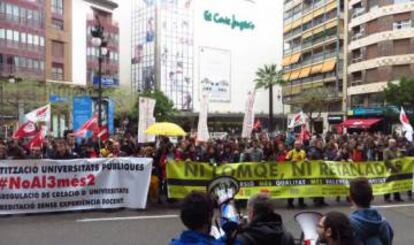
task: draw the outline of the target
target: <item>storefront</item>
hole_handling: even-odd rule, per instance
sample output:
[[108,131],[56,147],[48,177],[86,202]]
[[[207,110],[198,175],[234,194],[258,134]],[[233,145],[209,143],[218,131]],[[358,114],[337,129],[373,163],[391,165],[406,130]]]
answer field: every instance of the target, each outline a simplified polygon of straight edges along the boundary
[[387,116],[386,111],[390,111],[385,107],[359,107],[348,110],[347,114],[348,118],[340,125],[347,129],[350,133],[354,132],[365,131],[369,131],[373,132],[380,131],[386,133],[390,133],[392,130],[392,122],[391,117]]

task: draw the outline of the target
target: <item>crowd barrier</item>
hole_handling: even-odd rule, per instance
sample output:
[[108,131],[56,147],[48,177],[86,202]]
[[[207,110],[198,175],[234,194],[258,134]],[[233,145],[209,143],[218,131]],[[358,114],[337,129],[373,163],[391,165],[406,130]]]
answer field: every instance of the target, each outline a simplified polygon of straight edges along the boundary
[[190,162],[168,162],[167,169],[168,197],[181,199],[194,190],[205,191],[209,181],[218,176],[226,175],[236,178],[240,183],[240,191],[236,197],[238,199],[247,199],[252,195],[261,192],[268,192],[272,198],[324,197],[343,196],[348,195],[350,180],[359,177],[367,177],[373,187],[374,195],[411,190],[413,186],[413,176],[414,158],[402,158],[391,161],[393,166],[387,166],[382,162],[345,162],[323,161],[308,161],[296,163],[288,162],[270,162],[234,163],[219,165],[213,165],[208,163]]
[[92,209],[121,208],[122,207],[138,209],[145,208],[152,170],[152,158],[115,158],[113,159],[87,159],[65,160],[26,160],[0,161],[0,214],[36,213]]

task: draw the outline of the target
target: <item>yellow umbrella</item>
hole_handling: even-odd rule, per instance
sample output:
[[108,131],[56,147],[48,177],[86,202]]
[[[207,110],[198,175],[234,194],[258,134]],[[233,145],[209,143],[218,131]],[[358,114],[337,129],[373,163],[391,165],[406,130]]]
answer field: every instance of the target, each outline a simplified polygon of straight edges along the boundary
[[185,136],[186,134],[186,132],[179,126],[173,123],[163,122],[159,123],[155,123],[146,129],[145,132],[147,134],[154,135],[173,136]]

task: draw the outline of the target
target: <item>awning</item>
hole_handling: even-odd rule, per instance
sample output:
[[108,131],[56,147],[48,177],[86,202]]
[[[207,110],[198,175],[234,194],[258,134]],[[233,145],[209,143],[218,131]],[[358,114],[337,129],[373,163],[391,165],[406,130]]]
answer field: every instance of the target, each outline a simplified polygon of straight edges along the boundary
[[336,26],[337,26],[338,22],[335,20],[327,24],[326,25],[325,27],[326,29],[327,30]]
[[294,80],[297,79],[300,73],[300,71],[294,71],[291,73],[290,80]]
[[289,64],[293,64],[298,62],[301,56],[301,55],[300,51],[299,53],[296,53],[291,56]]
[[288,81],[290,78],[290,74],[292,73],[288,72],[290,73],[285,73],[283,76],[283,80]]
[[340,124],[342,125],[341,126],[346,128],[363,129],[367,129],[371,127],[381,121],[383,119],[349,119]]
[[282,62],[282,66],[286,66],[290,64],[290,62],[291,56],[290,55],[285,57],[284,57]]
[[316,74],[321,72],[322,71],[323,63],[320,64],[312,66],[311,70],[311,74]]
[[300,72],[300,74],[298,78],[304,78],[309,76],[311,68],[309,67],[305,68],[303,68]]
[[335,9],[337,7],[337,3],[338,2],[334,1],[332,2],[326,6],[325,12],[330,12],[328,11]]
[[336,64],[336,60],[328,60],[330,61],[325,61],[322,68],[322,73],[331,72],[333,70],[334,70]]

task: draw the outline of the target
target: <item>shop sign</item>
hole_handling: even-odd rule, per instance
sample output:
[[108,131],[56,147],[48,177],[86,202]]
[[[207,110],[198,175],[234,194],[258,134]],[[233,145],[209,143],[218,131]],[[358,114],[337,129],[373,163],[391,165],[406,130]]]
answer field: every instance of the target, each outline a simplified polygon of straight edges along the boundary
[[237,27],[240,31],[247,30],[254,30],[256,25],[252,22],[247,20],[239,20],[234,13],[232,16],[228,16],[220,15],[222,14],[216,12],[212,12],[208,10],[204,10],[204,20],[208,22],[212,22],[218,24],[226,25],[230,27],[232,28],[230,29],[237,29]]

